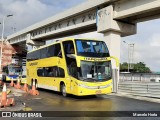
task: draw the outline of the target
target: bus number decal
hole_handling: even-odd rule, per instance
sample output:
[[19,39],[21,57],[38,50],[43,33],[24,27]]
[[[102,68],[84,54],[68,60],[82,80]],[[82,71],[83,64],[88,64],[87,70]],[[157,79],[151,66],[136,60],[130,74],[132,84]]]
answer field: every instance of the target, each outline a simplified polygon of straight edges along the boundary
[[34,66],[38,64],[38,62],[34,62],[29,64],[30,66]]
[[107,60],[107,58],[95,58],[85,57],[84,60],[87,60],[91,61],[89,60],[94,61],[100,61]]

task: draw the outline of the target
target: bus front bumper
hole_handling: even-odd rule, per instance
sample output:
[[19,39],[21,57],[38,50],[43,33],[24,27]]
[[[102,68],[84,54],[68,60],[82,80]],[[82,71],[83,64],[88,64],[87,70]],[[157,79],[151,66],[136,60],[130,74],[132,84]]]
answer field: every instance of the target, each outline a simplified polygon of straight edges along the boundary
[[[12,79],[12,78],[6,76],[6,81],[11,81]],[[14,81],[17,81],[18,77],[17,78],[13,78],[13,82]]]
[[113,85],[109,84],[105,87],[107,88],[101,88],[101,86],[97,86],[97,88],[92,87],[90,88],[80,87],[80,85],[77,89],[77,92],[75,92],[75,95],[80,96],[95,95],[101,95],[108,94],[112,93],[112,86]]

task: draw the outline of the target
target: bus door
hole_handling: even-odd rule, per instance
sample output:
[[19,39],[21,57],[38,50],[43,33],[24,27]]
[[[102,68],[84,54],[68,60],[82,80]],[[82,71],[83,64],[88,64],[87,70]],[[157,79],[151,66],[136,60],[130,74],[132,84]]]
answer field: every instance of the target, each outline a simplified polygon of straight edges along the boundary
[[78,66],[76,64],[76,58],[74,57],[75,55],[75,48],[72,40],[67,40],[69,41],[64,41],[63,43],[64,53],[66,65],[67,69],[66,67],[69,77],[70,75],[70,81],[67,82],[71,83],[68,85],[71,85],[67,87],[72,91],[74,86],[73,87],[74,80],[73,82],[76,72],[72,72],[75,71],[71,68],[74,66],[74,67]]
[[[77,66],[76,62],[72,62],[72,63],[69,67],[68,72],[69,70],[70,80],[70,90],[73,91],[75,90],[74,85],[75,81],[77,78]],[[75,78],[76,78],[76,79],[75,80]]]
[[57,57],[57,65],[56,74],[56,78],[54,80],[55,85],[58,89],[60,82],[61,81],[63,81],[65,76],[64,67],[65,69],[65,61],[64,57],[62,53],[62,48],[60,43],[56,44],[55,45],[55,54]]
[[61,81],[60,76],[59,67],[61,67],[63,63],[62,55],[62,51],[61,44],[59,43],[57,44],[55,44],[54,47],[55,47],[54,50],[55,53],[54,54],[56,57],[55,62],[55,66],[53,68],[53,78],[51,82],[53,82],[50,84],[53,84],[53,88],[56,92],[58,90],[60,79]]

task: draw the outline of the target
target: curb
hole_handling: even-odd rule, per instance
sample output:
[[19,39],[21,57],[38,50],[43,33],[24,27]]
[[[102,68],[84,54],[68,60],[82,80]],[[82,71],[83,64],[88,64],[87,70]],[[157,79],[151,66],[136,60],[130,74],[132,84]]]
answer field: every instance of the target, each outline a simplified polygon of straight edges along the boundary
[[159,98],[155,98],[145,97],[134,95],[130,95],[123,93],[113,93],[109,95],[113,95],[121,97],[125,97],[134,99],[147,101],[151,102],[160,103],[160,99]]

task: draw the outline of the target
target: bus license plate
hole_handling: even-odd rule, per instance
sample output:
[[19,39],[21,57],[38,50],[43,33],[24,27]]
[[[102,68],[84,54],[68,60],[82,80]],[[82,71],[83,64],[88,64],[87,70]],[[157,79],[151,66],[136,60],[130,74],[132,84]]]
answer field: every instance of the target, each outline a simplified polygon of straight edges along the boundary
[[101,90],[97,90],[96,93],[97,94],[101,94]]

